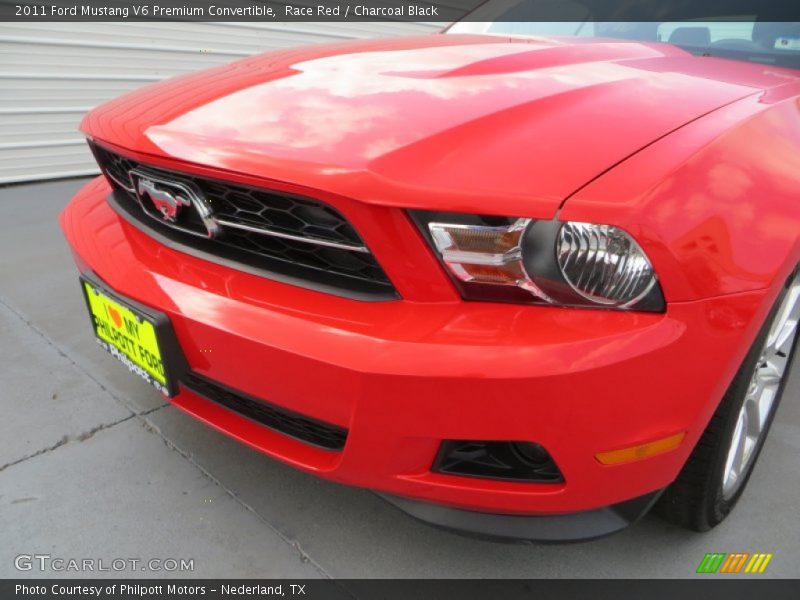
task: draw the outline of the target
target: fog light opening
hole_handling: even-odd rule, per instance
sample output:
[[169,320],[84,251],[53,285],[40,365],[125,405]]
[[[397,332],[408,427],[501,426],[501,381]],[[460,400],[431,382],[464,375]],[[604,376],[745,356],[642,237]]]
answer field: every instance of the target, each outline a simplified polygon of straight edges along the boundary
[[516,442],[511,444],[511,448],[517,455],[521,462],[532,467],[538,467],[546,463],[552,459],[544,448],[538,444],[527,442]]
[[560,483],[565,480],[550,454],[540,445],[532,442],[508,441],[455,440],[444,440],[431,470],[435,472],[478,478],[525,482]]

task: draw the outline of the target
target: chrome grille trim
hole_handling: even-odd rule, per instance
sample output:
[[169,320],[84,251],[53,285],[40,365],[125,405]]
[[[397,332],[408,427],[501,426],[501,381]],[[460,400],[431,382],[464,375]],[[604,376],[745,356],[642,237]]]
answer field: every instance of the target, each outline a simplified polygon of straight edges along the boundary
[[338,249],[369,254],[370,250],[366,246],[341,243],[315,238],[288,234],[269,229],[251,226],[241,223],[236,223],[215,217],[215,222],[224,227],[228,227],[279,238]]

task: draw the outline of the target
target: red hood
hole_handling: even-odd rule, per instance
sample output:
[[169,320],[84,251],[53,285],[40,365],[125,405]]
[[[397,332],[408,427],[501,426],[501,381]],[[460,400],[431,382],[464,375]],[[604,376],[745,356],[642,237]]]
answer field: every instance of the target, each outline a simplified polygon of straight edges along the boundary
[[551,216],[565,197],[599,174],[656,139],[725,104],[788,81],[789,73],[755,65],[692,56],[672,46],[605,40],[572,41],[447,35],[342,44],[260,56],[202,73],[181,77],[130,94],[90,112],[82,127],[88,134],[134,151],[163,156],[335,192],[369,202],[421,207],[501,212],[522,206],[528,216]]

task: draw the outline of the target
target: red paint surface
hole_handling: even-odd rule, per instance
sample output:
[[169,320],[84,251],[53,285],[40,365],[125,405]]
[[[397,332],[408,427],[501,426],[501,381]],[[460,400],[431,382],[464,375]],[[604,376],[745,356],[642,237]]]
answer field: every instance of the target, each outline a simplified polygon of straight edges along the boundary
[[[673,480],[717,405],[784,280],[800,258],[800,128],[797,73],[765,66],[691,56],[670,46],[608,41],[536,41],[449,35],[353,43],[266,55],[144,88],[91,112],[82,124],[85,132],[129,156],[150,163],[311,196],[336,206],[359,231],[404,299],[369,304],[323,294],[230,269],[168,249],[122,220],[104,201],[109,186],[100,178],[84,188],[62,214],[62,225],[82,269],[91,269],[117,292],[169,314],[190,367],[210,378],[301,413],[349,428],[345,451],[331,454],[289,439],[184,391],[174,404],[257,449],[304,470],[345,483],[479,510],[538,514],[568,512],[612,504],[663,487]],[[410,207],[610,223],[629,230],[650,255],[669,304],[665,315],[464,302],[402,209]],[[432,474],[428,472],[441,438],[534,440],[549,449],[565,476],[564,485],[506,483]],[[679,449],[635,463],[604,468],[593,455],[680,432],[688,434]]]

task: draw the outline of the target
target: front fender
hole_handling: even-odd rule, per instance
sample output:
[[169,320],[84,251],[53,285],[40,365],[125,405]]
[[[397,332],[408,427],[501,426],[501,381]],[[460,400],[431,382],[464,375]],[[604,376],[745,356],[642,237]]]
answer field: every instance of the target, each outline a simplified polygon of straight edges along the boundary
[[759,96],[741,100],[694,122],[652,144],[573,194],[563,205],[558,217],[562,219],[615,224],[633,234],[650,256],[668,302],[683,302],[768,288],[777,288],[800,262],[800,120],[799,87],[793,83]]

